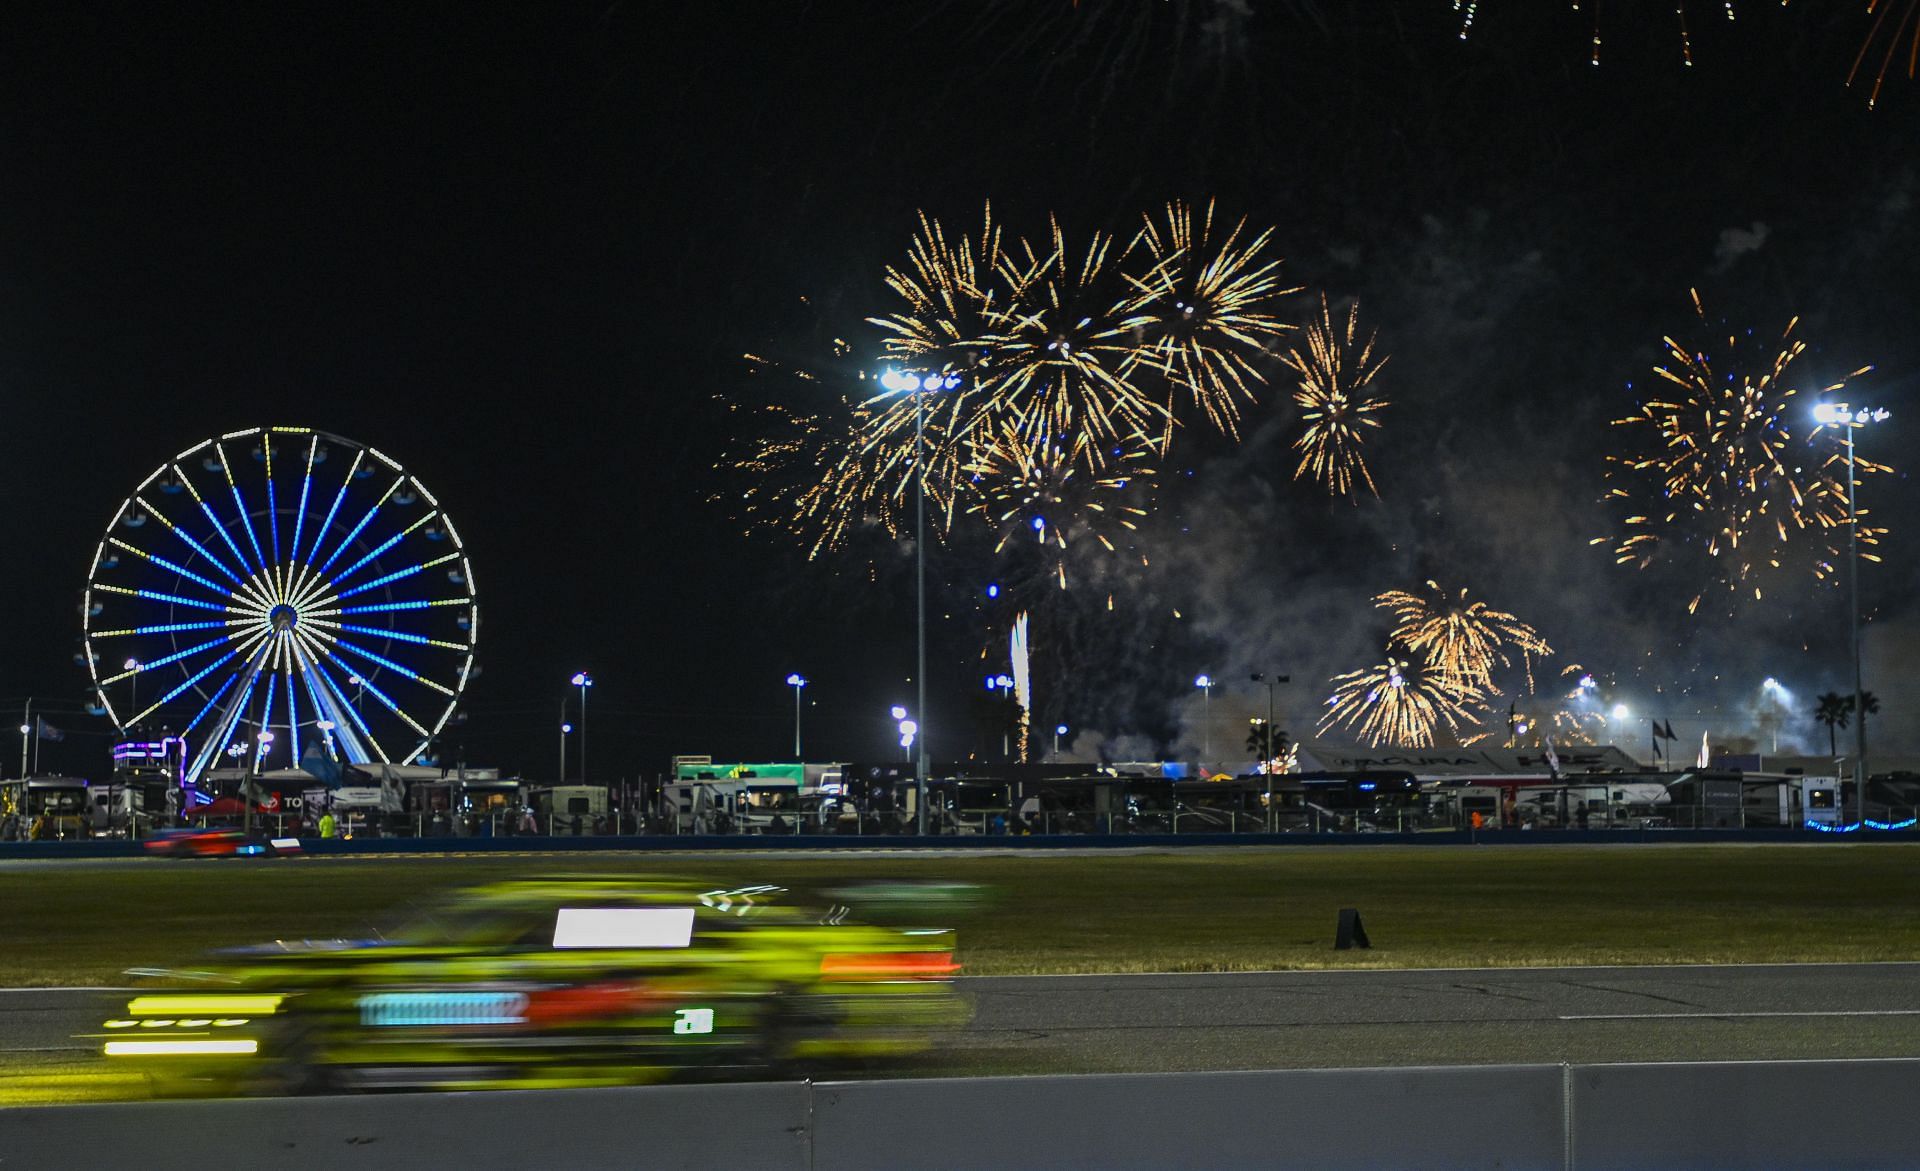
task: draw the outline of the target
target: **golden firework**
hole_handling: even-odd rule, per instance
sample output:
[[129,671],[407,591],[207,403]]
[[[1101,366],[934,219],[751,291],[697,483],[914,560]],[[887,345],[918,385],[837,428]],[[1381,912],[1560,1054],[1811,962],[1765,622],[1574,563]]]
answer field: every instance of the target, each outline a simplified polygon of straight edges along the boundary
[[1464,729],[1476,740],[1485,735],[1474,730],[1484,716],[1486,695],[1470,684],[1444,683],[1433,673],[1390,649],[1385,662],[1336,676],[1329,680],[1334,689],[1317,728],[1322,737],[1335,729],[1345,730],[1370,746],[1388,745],[1407,748],[1432,747],[1443,729],[1454,738]]
[[1353,496],[1355,485],[1361,483],[1377,497],[1378,492],[1361,451],[1369,430],[1381,426],[1376,414],[1390,403],[1372,394],[1371,383],[1388,359],[1373,360],[1375,334],[1359,340],[1358,303],[1350,306],[1343,329],[1336,325],[1324,294],[1320,302],[1320,315],[1307,326],[1305,351],[1293,349],[1284,360],[1300,377],[1293,397],[1307,426],[1293,446],[1301,455],[1294,479],[1310,475],[1335,496]]
[[1471,599],[1467,589],[1449,593],[1430,579],[1424,591],[1389,590],[1374,597],[1374,606],[1392,612],[1395,623],[1390,638],[1420,657],[1444,687],[1473,690],[1487,696],[1501,693],[1492,678],[1496,667],[1511,667],[1517,654],[1527,672],[1528,689],[1532,688],[1531,660],[1551,654],[1552,649],[1535,629],[1512,614]]
[[[1714,358],[1665,337],[1668,362],[1654,370],[1666,384],[1664,395],[1642,403],[1636,412],[1613,423],[1631,429],[1629,451],[1608,456],[1609,498],[1625,507],[1624,535],[1615,540],[1616,562],[1643,567],[1688,551],[1704,556],[1704,577],[1733,591],[1751,590],[1760,599],[1765,576],[1802,560],[1821,581],[1832,575],[1848,526],[1845,445],[1833,431],[1801,421],[1796,412],[1804,406],[1790,374],[1806,345],[1792,336],[1799,318],[1790,319],[1770,359],[1751,364],[1737,334],[1727,335],[1724,358]],[[1862,508],[1859,540],[1870,560],[1884,530],[1864,522],[1870,511]],[[1862,473],[1890,471],[1889,467],[1861,458],[1855,462]],[[1706,588],[1700,587],[1689,602],[1689,613],[1697,610]],[[1692,302],[1703,325],[1707,318],[1696,291]],[[1844,379],[1817,392],[1841,390]]]
[[986,520],[996,532],[995,555],[1016,544],[1031,544],[1045,551],[1049,565],[1047,572],[1063,590],[1068,585],[1067,564],[1069,554],[1092,543],[1111,554],[1148,514],[1154,469],[1147,450],[1130,451],[1114,457],[1099,471],[1090,470],[1071,445],[1059,443],[1032,444],[1013,426],[1005,426],[992,442],[978,447],[964,469],[973,495],[965,510]]
[[1293,328],[1263,308],[1275,298],[1300,291],[1297,287],[1282,287],[1279,258],[1264,259],[1272,228],[1246,238],[1246,219],[1235,222],[1215,244],[1213,202],[1197,215],[1192,205],[1177,201],[1167,204],[1163,222],[1147,216],[1127,255],[1143,255],[1150,266],[1137,280],[1151,291],[1153,323],[1146,346],[1136,352],[1132,360],[1151,364],[1219,431],[1237,439],[1241,403],[1255,401],[1254,385],[1266,381],[1251,359],[1264,352],[1269,340]]

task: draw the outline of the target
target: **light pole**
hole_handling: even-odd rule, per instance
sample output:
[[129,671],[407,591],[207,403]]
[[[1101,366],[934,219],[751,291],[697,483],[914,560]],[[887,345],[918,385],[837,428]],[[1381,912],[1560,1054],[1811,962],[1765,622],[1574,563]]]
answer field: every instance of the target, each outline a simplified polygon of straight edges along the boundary
[[1290,682],[1290,675],[1267,672],[1251,673],[1250,680],[1256,682],[1264,682],[1267,686],[1269,702],[1264,750],[1267,757],[1263,770],[1271,776],[1274,766],[1273,759],[1277,753],[1274,718],[1276,684]]
[[803,762],[801,730],[802,689],[808,684],[808,680],[798,673],[791,673],[786,678],[786,684],[794,689],[795,714],[794,735],[794,753],[796,761]]
[[[916,711],[924,718],[927,710],[926,687],[925,512],[924,419],[924,393],[942,389],[953,389],[959,385],[959,377],[952,375],[928,375],[921,377],[889,369],[880,376],[881,386],[892,393],[913,393],[915,410],[914,470],[916,505],[915,545],[916,557],[917,662],[915,678],[917,689]],[[926,740],[921,736],[919,753],[915,759],[916,805],[916,829],[921,835],[926,832],[925,806],[927,772]]]
[[[896,727],[900,737],[899,742],[909,761],[914,759],[911,751],[918,729],[917,722],[909,718],[907,709],[901,705],[894,705],[890,710],[890,714],[896,722]],[[919,791],[924,797],[924,787]]]
[[21,777],[24,779],[28,777],[28,751],[29,739],[32,729],[31,723],[22,723],[19,729],[22,738],[21,751]]
[[[130,689],[129,710],[129,720],[135,719],[138,711],[137,698],[138,673],[142,665],[137,658],[130,657],[123,663],[124,669],[133,673],[129,678]],[[132,730],[131,723],[128,731]]]
[[[1014,683],[1012,678],[1004,674],[985,677],[985,687],[990,692],[996,690],[1000,691],[1003,704],[1007,700]],[[1010,757],[1010,732],[1003,724],[1003,758]]]
[[590,674],[583,671],[575,673],[569,681],[580,690],[580,720],[581,748],[579,753],[580,777],[583,786],[587,781],[587,689],[593,685],[593,680]]
[[1853,432],[1856,427],[1890,418],[1890,412],[1883,408],[1853,410],[1848,403],[1820,403],[1812,410],[1815,421],[1823,425],[1845,426],[1846,432],[1848,533],[1849,537],[1849,614],[1854,681],[1854,709],[1856,740],[1853,767],[1856,798],[1859,804],[1859,823],[1863,830],[1867,819],[1867,783],[1864,696],[1862,677],[1858,555],[1858,534],[1856,490],[1857,482]]
[[563,701],[562,708],[562,719],[559,725],[559,766],[557,783],[564,784],[565,778],[566,737],[573,729],[573,725],[565,720],[565,706]]
[[1196,677],[1194,686],[1204,691],[1203,712],[1203,763],[1211,757],[1210,740],[1210,703],[1211,691],[1216,681],[1209,675],[1204,673]]
[[1058,757],[1060,750],[1060,737],[1068,733],[1069,729],[1067,724],[1057,724],[1054,730],[1053,749],[1053,756]]

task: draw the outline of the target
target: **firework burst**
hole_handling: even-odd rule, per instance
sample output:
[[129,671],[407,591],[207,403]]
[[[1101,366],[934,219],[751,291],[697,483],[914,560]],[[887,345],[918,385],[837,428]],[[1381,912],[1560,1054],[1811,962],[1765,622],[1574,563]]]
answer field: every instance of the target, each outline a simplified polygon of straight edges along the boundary
[[1163,223],[1148,215],[1127,254],[1142,253],[1151,265],[1138,280],[1152,292],[1150,341],[1134,358],[1153,365],[1219,432],[1238,439],[1241,403],[1255,400],[1254,385],[1266,381],[1252,361],[1273,338],[1293,328],[1262,308],[1274,299],[1300,290],[1282,287],[1279,260],[1262,258],[1273,230],[1246,237],[1246,220],[1239,220],[1214,243],[1214,205],[1210,201],[1199,215],[1191,205],[1175,201],[1166,206]]
[[1056,443],[1033,444],[1010,425],[994,441],[979,448],[965,469],[975,493],[966,510],[984,519],[994,529],[996,556],[1016,544],[1032,544],[1045,552],[1050,576],[1066,589],[1068,555],[1092,545],[1114,554],[1149,511],[1153,467],[1147,450],[1127,452],[1113,458],[1099,471],[1090,470],[1071,445]]
[[1374,333],[1360,341],[1357,302],[1349,309],[1343,329],[1335,323],[1323,294],[1319,314],[1306,329],[1306,350],[1293,349],[1284,360],[1300,376],[1293,398],[1307,426],[1293,445],[1301,457],[1293,478],[1309,476],[1333,495],[1351,497],[1360,483],[1377,497],[1378,492],[1361,452],[1368,432],[1381,425],[1377,415],[1389,402],[1372,394],[1372,381],[1388,359],[1373,360]]
[[1338,728],[1371,746],[1387,745],[1408,748],[1433,747],[1443,727],[1449,735],[1457,736],[1464,728],[1471,733],[1483,719],[1486,696],[1475,686],[1444,683],[1435,673],[1390,649],[1383,663],[1332,677],[1333,690],[1318,726],[1320,736]]
[[[1601,64],[1603,45],[1602,0],[1567,0],[1567,7],[1576,14],[1584,9],[1591,12],[1590,64],[1597,66]],[[1671,11],[1676,20],[1682,63],[1689,67],[1693,65],[1692,30],[1689,21],[1689,0],[1672,0]],[[1479,17],[1480,0],[1451,0],[1453,10],[1460,18],[1459,36],[1463,41],[1469,37]],[[1718,0],[1712,7],[1720,8],[1729,22],[1736,20],[1735,0]]]
[[[1906,44],[1906,76],[1913,79],[1920,64],[1920,0],[1868,0],[1867,11],[1873,20],[1848,74],[1847,85],[1852,86],[1876,44],[1885,44],[1869,97],[1869,107],[1877,106],[1884,81],[1900,52],[1902,42]],[[1896,23],[1889,21],[1896,9],[1901,13]]]
[[1373,604],[1394,614],[1393,642],[1420,656],[1442,687],[1492,696],[1500,693],[1492,678],[1496,667],[1511,667],[1516,654],[1526,669],[1529,691],[1532,687],[1531,660],[1552,654],[1552,649],[1535,629],[1512,614],[1492,608],[1485,602],[1470,599],[1466,588],[1451,594],[1429,579],[1424,591],[1389,590],[1374,597]]
[[[1728,335],[1724,358],[1713,358],[1666,337],[1668,363],[1654,369],[1666,385],[1661,394],[1614,424],[1630,429],[1632,441],[1626,454],[1608,455],[1609,497],[1631,513],[1623,519],[1625,535],[1615,541],[1616,562],[1643,568],[1688,550],[1704,557],[1703,574],[1711,583],[1763,597],[1763,580],[1772,573],[1805,564],[1819,581],[1829,577],[1840,557],[1848,520],[1844,443],[1826,428],[1801,425],[1791,412],[1802,405],[1789,370],[1806,345],[1792,336],[1798,318],[1788,322],[1770,359],[1752,362],[1738,335]],[[1870,560],[1884,530],[1861,523],[1858,537]],[[1858,459],[1861,472],[1889,471],[1885,465]],[[1706,591],[1703,586],[1692,597],[1688,612],[1696,611]],[[1707,319],[1696,292],[1693,305],[1703,325]],[[1845,380],[1822,389],[1839,390]]]
[[999,275],[1009,294],[1004,304],[989,311],[986,340],[993,372],[980,383],[981,400],[976,415],[1010,419],[1032,443],[1069,442],[1084,436],[1076,451],[1096,470],[1114,444],[1164,446],[1171,424],[1171,412],[1148,395],[1136,375],[1148,350],[1147,335],[1154,323],[1152,286],[1128,277],[1115,260],[1112,235],[1094,232],[1085,251],[1076,255],[1056,219],[1041,249],[1024,239],[1000,259]]

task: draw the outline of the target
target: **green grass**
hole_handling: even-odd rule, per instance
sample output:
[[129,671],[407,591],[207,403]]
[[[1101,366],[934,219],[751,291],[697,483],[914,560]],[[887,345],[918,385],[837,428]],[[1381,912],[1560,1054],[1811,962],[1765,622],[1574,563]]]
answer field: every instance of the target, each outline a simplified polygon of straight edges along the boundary
[[[509,858],[316,858],[255,862],[16,866],[0,872],[0,985],[112,984],[128,966],[181,966],[211,947],[270,939],[354,936],[412,905],[430,904],[450,888],[517,875],[570,872],[684,875],[718,883],[777,882],[804,887],[860,878],[927,877],[978,883],[992,892],[987,906],[959,918],[963,957],[971,974],[1351,967],[1519,966],[1556,964],[1920,960],[1920,846],[1891,844],[1797,845],[1292,848],[1112,855],[665,857],[604,854]],[[1335,952],[1331,946],[1339,907],[1359,907],[1374,945],[1371,951]]]

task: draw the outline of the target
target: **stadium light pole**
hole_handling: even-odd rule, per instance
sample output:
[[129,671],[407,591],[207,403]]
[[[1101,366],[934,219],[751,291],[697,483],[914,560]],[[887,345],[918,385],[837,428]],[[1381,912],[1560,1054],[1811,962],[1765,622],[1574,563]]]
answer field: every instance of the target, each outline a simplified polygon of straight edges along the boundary
[[[130,689],[129,710],[129,718],[135,717],[138,711],[137,700],[138,673],[142,665],[137,658],[129,657],[123,662],[124,669],[133,673],[129,678]],[[129,732],[134,729],[129,725]]]
[[[915,538],[916,552],[916,606],[917,652],[915,681],[917,687],[916,712],[925,720],[927,712],[926,686],[925,509],[924,422],[924,397],[926,393],[944,389],[951,390],[959,385],[959,377],[949,374],[932,374],[923,376],[887,369],[878,380],[889,392],[913,394],[915,413],[914,471],[916,506]],[[926,831],[925,804],[928,763],[925,735],[918,736],[919,750],[914,757],[916,793],[916,832],[923,835]]]
[[1203,710],[1203,763],[1211,756],[1210,743],[1210,703],[1211,691],[1216,681],[1209,675],[1204,673],[1196,677],[1194,686],[1204,691]]
[[802,690],[808,683],[808,679],[797,673],[790,673],[784,682],[794,690],[795,713],[794,732],[794,753],[796,761],[803,763],[801,727],[802,699]]
[[1053,756],[1058,757],[1060,749],[1060,737],[1068,733],[1069,729],[1067,724],[1062,723],[1057,725],[1054,730],[1053,747]]
[[565,764],[566,750],[566,737],[571,733],[573,725],[566,719],[567,701],[563,698],[560,705],[560,717],[559,764],[555,784],[564,786],[566,779],[566,768]]
[[1275,693],[1276,684],[1290,682],[1290,675],[1267,672],[1255,672],[1250,677],[1252,681],[1266,683],[1269,702],[1264,746],[1266,759],[1264,771],[1271,775],[1277,748],[1274,737]]
[[1860,828],[1864,831],[1867,818],[1867,783],[1864,698],[1862,679],[1858,554],[1858,536],[1854,429],[1870,422],[1882,422],[1891,416],[1885,408],[1853,410],[1849,404],[1825,402],[1814,406],[1813,417],[1821,425],[1844,426],[1846,430],[1847,498],[1849,543],[1849,616],[1854,683],[1855,751],[1853,769]]
[[587,783],[587,689],[593,685],[593,680],[590,674],[583,671],[575,673],[569,681],[580,690],[580,717],[581,749],[579,754],[580,778],[583,785]]

